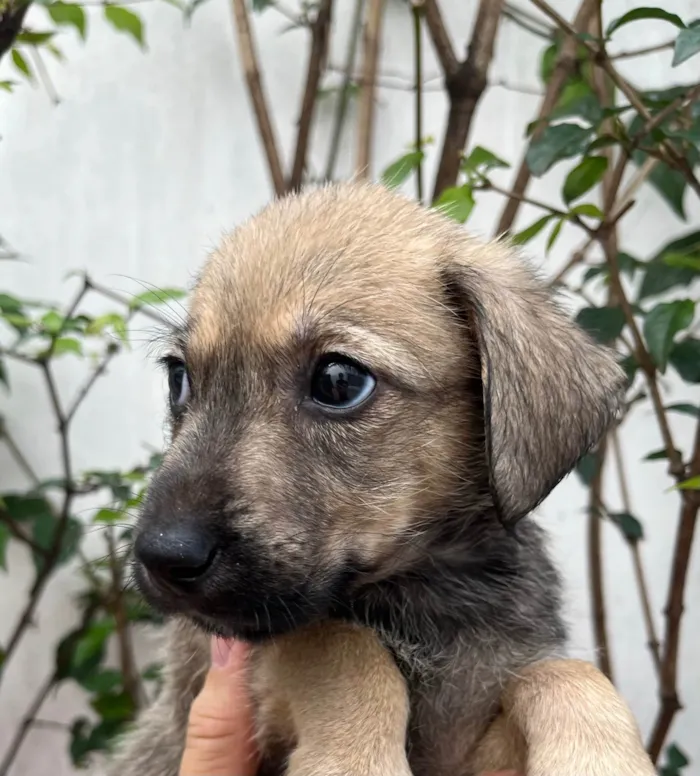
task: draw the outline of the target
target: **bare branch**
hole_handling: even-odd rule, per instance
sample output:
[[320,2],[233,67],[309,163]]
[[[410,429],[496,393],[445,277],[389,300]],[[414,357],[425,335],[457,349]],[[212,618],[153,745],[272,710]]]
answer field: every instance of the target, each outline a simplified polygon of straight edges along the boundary
[[[435,202],[445,189],[456,184],[461,160],[478,103],[487,85],[488,70],[493,56],[495,40],[501,16],[503,0],[481,0],[473,29],[466,59],[451,70],[445,70],[445,85],[450,101],[449,113],[432,198]],[[432,39],[437,52],[443,44],[440,27],[435,27],[438,36]],[[433,6],[433,14],[440,18],[436,0],[430,0],[426,4],[426,21],[428,7]],[[446,63],[450,58],[443,55]],[[432,34],[434,28],[429,26]]]
[[613,682],[613,677],[609,641],[604,591],[602,553],[601,517],[603,481],[607,447],[607,441],[603,439],[596,453],[596,472],[591,483],[589,492],[588,527],[588,562],[596,656],[600,670]]
[[365,178],[369,176],[374,123],[376,79],[379,57],[381,29],[385,0],[368,0],[368,6],[367,19],[364,30],[364,58],[358,116],[358,137],[356,171],[358,177]]
[[362,28],[362,22],[364,6],[364,0],[355,0],[351,29],[345,63],[342,69],[343,79],[332,131],[331,140],[324,178],[332,181],[340,146],[340,142],[350,97],[359,38]]
[[[656,761],[661,751],[676,713],[681,709],[677,688],[678,670],[678,655],[680,643],[680,633],[688,571],[700,504],[700,491],[684,490],[682,494],[681,514],[675,544],[672,565],[672,571],[665,611],[666,623],[664,634],[664,645],[661,672],[661,682],[660,693],[661,705],[653,728],[648,747],[651,758]],[[697,425],[693,451],[687,477],[700,477],[700,420]]]
[[279,197],[286,192],[286,185],[278,150],[278,146],[264,91],[254,42],[245,0],[232,0],[238,40],[239,51],[248,87],[249,94],[256,118],[260,135],[275,193]]
[[[415,109],[415,123],[414,127],[415,147],[417,151],[421,151],[423,144],[422,94],[423,84],[422,28],[423,0],[413,0],[411,9],[413,18],[414,46],[414,85],[415,97],[414,101]],[[416,169],[416,195],[419,202],[423,201],[423,164],[420,160]]]
[[[576,65],[576,41],[568,37],[562,45],[560,53],[557,59],[538,113],[538,122],[532,134],[532,140],[539,139],[547,125],[543,120],[552,112],[560,97],[565,84],[570,77]],[[520,205],[517,195],[522,195],[526,191],[531,175],[527,162],[523,158],[517,172],[515,181],[512,187],[513,196],[507,201],[496,228],[496,234],[501,235],[510,231],[517,215]],[[573,24],[574,28],[578,31],[585,32],[597,6],[597,0],[582,0]]]
[[307,158],[309,141],[314,111],[317,100],[318,90],[321,76],[327,57],[331,24],[332,6],[332,0],[321,0],[316,17],[310,28],[312,38],[311,43],[306,83],[298,125],[297,141],[292,170],[288,185],[288,190],[295,191],[301,188]]

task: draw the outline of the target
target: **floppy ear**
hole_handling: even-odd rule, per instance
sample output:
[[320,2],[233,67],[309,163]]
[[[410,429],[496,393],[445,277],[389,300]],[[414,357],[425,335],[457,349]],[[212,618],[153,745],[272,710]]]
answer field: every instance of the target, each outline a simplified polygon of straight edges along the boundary
[[533,510],[600,439],[614,420],[624,397],[626,378],[611,352],[597,344],[558,307],[547,288],[524,263],[520,256],[503,243],[478,244],[469,239],[462,256],[450,262],[445,272],[448,289],[471,320],[481,359],[486,450],[492,496],[503,520],[514,521]]

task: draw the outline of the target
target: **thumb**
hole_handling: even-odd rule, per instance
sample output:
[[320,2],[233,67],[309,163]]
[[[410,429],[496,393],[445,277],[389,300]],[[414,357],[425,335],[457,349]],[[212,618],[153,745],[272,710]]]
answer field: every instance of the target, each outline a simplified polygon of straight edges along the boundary
[[249,646],[243,642],[214,638],[212,642],[212,664],[201,691],[194,701],[190,711],[185,750],[181,763],[179,776],[254,776],[257,770],[258,756],[254,738],[254,722],[251,702],[247,681],[246,662]]

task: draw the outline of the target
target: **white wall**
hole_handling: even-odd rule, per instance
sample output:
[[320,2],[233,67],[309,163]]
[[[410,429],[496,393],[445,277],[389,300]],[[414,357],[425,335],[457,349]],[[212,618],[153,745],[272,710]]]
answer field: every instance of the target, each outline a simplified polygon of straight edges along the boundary
[[[72,31],[60,35],[66,64],[47,63],[62,102],[54,107],[43,90],[23,86],[13,95],[0,95],[0,233],[27,258],[24,263],[1,263],[0,288],[47,299],[68,299],[77,281],[64,279],[68,269],[85,268],[101,283],[130,294],[141,291],[140,281],[165,286],[187,284],[218,237],[269,199],[270,189],[237,57],[229,3],[210,0],[197,11],[190,29],[185,28],[177,11],[165,3],[141,3],[136,9],[145,19],[149,51],[143,55],[131,40],[106,28],[95,8],[87,45],[78,44]],[[119,358],[83,407],[73,430],[77,469],[117,467],[143,459],[145,446],[162,444],[163,388],[160,375],[146,356],[147,321],[132,353]],[[605,568],[616,679],[647,733],[658,701],[627,549],[614,527],[604,526]],[[638,463],[640,456],[662,445],[649,408],[636,410],[623,438],[631,463],[633,509],[643,521],[648,539],[642,546],[658,628],[660,624],[678,509],[676,496],[663,492],[668,485],[663,463]],[[0,754],[4,751],[17,721],[51,665],[55,640],[75,619],[71,596],[80,584],[74,567],[57,575],[44,596],[36,619],[39,627],[28,633],[0,688]],[[573,476],[560,486],[541,509],[540,520],[551,529],[555,553],[566,576],[573,655],[591,658],[592,645],[586,575],[584,493]],[[280,137],[289,158],[303,77],[302,32],[279,33],[285,22],[272,11],[255,21]],[[48,403],[39,380],[27,369],[13,368],[11,396],[0,393],[0,411],[43,477],[57,474],[57,441],[47,433]],[[680,685],[686,707],[671,732],[695,761],[686,776],[700,776],[700,662],[697,658],[699,631],[700,553],[696,552],[691,568],[684,625]],[[523,124],[534,116],[539,97],[495,87],[482,102],[471,138],[514,163],[521,158]],[[681,225],[652,191],[644,190],[622,226],[622,246],[645,258],[670,237],[700,221],[700,204],[688,196],[689,224]],[[412,100],[409,92],[382,89],[378,109],[376,159],[379,170],[412,141]],[[541,43],[506,21],[500,32],[492,78],[538,90],[535,60]],[[72,773],[61,733],[38,729],[31,734],[11,776]],[[31,561],[21,547],[12,548],[9,577],[2,577],[0,644],[14,622],[31,579]],[[411,75],[410,24],[402,2],[389,3],[382,67]],[[625,73],[641,86],[666,85],[672,75],[688,82],[697,71],[698,58],[671,74],[668,51],[638,62],[626,61]],[[674,30],[659,23],[640,23],[620,32],[620,48],[634,48],[666,40]],[[467,39],[476,3],[443,2],[461,50]],[[46,705],[45,719],[68,720],[81,708],[81,693],[68,687]],[[489,194],[476,209],[470,228],[490,235],[500,210],[500,199]],[[427,93],[425,133],[440,137],[446,111],[441,93]],[[557,204],[564,169],[533,183],[531,194]],[[352,2],[338,0],[339,32],[333,43],[333,60],[342,60]],[[24,485],[20,471],[0,445],[0,489]],[[566,229],[550,260],[550,269],[562,265],[580,237]],[[59,374],[66,397],[81,381],[82,369],[67,357]],[[663,6],[689,20],[700,16],[700,0],[666,0]],[[324,163],[330,105],[322,110],[317,169]],[[681,416],[672,417],[673,431],[688,450],[691,425]],[[605,13],[612,18],[640,3],[608,0]],[[680,388],[670,379],[676,401],[698,401],[698,392]],[[557,9],[570,18],[577,2],[558,0]],[[34,8],[29,20],[41,29],[44,11]],[[534,221],[534,212],[524,207],[518,225]],[[438,74],[427,40],[428,73]],[[544,256],[542,239],[531,246],[534,256]],[[608,500],[619,507],[619,495],[611,484]],[[354,137],[346,136],[346,147],[354,149]],[[11,75],[6,61],[0,75]],[[90,536],[98,552],[100,537]],[[508,172],[496,179],[508,183]]]

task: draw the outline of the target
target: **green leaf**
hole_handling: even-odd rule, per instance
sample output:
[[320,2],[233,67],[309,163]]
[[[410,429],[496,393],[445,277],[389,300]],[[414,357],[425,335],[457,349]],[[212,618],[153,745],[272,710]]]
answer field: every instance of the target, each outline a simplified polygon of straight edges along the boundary
[[599,465],[599,459],[597,453],[588,453],[582,457],[576,465],[576,472],[582,482],[586,486],[590,486],[597,473]]
[[624,313],[620,307],[589,307],[581,309],[576,318],[576,322],[594,338],[599,342],[606,344],[613,342],[623,331],[625,324],[625,318]]
[[695,274],[700,273],[700,255],[690,256],[679,253],[669,253],[662,257],[663,261],[667,266],[692,270]]
[[114,691],[123,686],[123,677],[122,672],[116,669],[103,669],[86,675],[80,682],[81,686],[89,692],[100,694]]
[[423,160],[425,154],[421,151],[413,151],[406,154],[387,167],[382,175],[382,182],[387,186],[391,188],[399,187],[420,165]]
[[554,245],[559,235],[563,225],[565,219],[560,218],[555,224],[550,233],[546,246],[545,251],[547,255]]
[[129,34],[137,41],[142,48],[145,48],[143,25],[139,16],[126,8],[115,5],[106,5],[104,9],[105,18],[109,21],[116,30]]
[[619,144],[620,141],[612,135],[608,134],[605,134],[598,137],[590,143],[586,149],[585,153],[588,154],[595,151],[615,145]]
[[544,49],[540,63],[539,73],[541,79],[545,84],[549,81],[555,66],[560,44],[558,43],[553,43]]
[[0,80],[0,89],[7,92],[12,93],[13,89],[16,84],[16,82],[9,80]]
[[9,380],[4,360],[0,360],[0,382],[4,384],[7,389],[9,389]]
[[675,403],[665,407],[666,411],[689,415],[695,417],[700,418],[700,407],[691,404],[683,403]]
[[40,32],[24,30],[18,34],[15,40],[16,42],[36,46],[42,45],[48,42],[53,37],[54,33],[52,32]]
[[93,727],[87,719],[82,717],[75,720],[71,728],[71,737],[69,749],[72,761],[76,768],[84,768],[89,765],[89,755],[94,752],[103,752],[109,750],[112,742],[125,728],[125,720],[104,720]]
[[71,678],[85,686],[95,674],[96,670],[104,658],[107,641],[115,629],[114,622],[109,619],[101,619],[83,628],[79,628],[71,632],[61,640],[56,651],[56,677],[60,680]]
[[[52,514],[41,514],[34,519],[32,529],[32,537],[35,544],[46,552],[50,551],[56,538],[60,520]],[[64,564],[72,558],[78,547],[83,531],[82,523],[69,516],[62,535],[60,549],[56,561],[58,565]],[[44,556],[33,551],[33,560],[38,574],[42,571],[45,561]]]
[[63,337],[57,339],[55,342],[52,353],[53,356],[60,356],[69,353],[80,355],[82,355],[82,346],[79,340],[72,338]]
[[469,217],[473,209],[475,202],[471,188],[467,185],[456,187],[450,187],[444,190],[435,204],[435,207],[440,210],[447,216],[455,220],[460,223],[465,223]]
[[686,767],[691,763],[683,751],[674,743],[673,743],[666,748],[667,765],[674,770],[678,770]]
[[16,68],[26,77],[30,80],[33,80],[33,75],[28,63],[22,54],[14,47],[11,52],[11,57]]
[[647,314],[644,321],[643,329],[649,352],[661,373],[665,373],[669,354],[672,348],[675,335],[690,325],[694,317],[695,305],[692,300],[687,299],[664,303],[660,303]]
[[118,510],[103,508],[98,511],[93,518],[93,522],[98,523],[112,523],[124,519],[124,513]]
[[608,38],[617,30],[625,25],[638,20],[649,20],[653,19],[666,21],[681,29],[686,27],[680,17],[661,8],[651,7],[643,7],[634,9],[619,17],[609,24],[605,32],[605,37]]
[[6,551],[7,545],[11,536],[9,529],[5,523],[0,518],[0,569],[7,570],[6,559]]
[[99,335],[108,327],[112,327],[115,333],[123,343],[128,343],[128,335],[126,325],[126,321],[123,316],[116,314],[107,314],[98,317],[88,323],[85,329],[86,335]]
[[463,160],[462,165],[463,168],[471,171],[484,170],[489,170],[495,168],[509,168],[510,165],[490,151],[481,146],[477,146],[473,148],[468,157]]
[[512,242],[517,245],[522,245],[527,243],[539,233],[554,216],[552,213],[539,219],[530,226],[516,234],[512,238]]
[[639,520],[632,515],[624,512],[622,513],[613,513],[609,514],[609,518],[620,528],[626,539],[634,543],[644,538],[643,528]]
[[[678,256],[700,257],[700,231],[693,231],[672,241],[660,249],[658,253],[648,262],[644,266],[646,270],[640,289],[638,297],[640,301],[649,297],[657,295],[676,287],[689,285],[695,277],[695,273],[692,269],[677,266]],[[667,262],[665,257],[670,255],[674,257],[671,264]]]
[[130,302],[130,306],[133,310],[143,306],[153,306],[166,303],[170,300],[177,300],[183,298],[186,294],[184,290],[173,288],[167,288],[157,290],[147,291],[132,298]]
[[67,25],[75,27],[81,39],[86,40],[86,16],[84,10],[80,5],[73,3],[67,3],[59,1],[48,5],[47,10],[52,20],[59,25]]
[[673,347],[669,356],[669,362],[678,373],[683,380],[690,383],[700,383],[700,340],[691,337],[687,337]]
[[584,203],[571,208],[570,213],[577,215],[581,215],[599,219],[601,220],[605,217],[600,208],[591,203]]
[[51,335],[59,333],[63,327],[64,321],[63,317],[54,311],[50,311],[41,318],[41,325],[45,332]]
[[563,159],[576,156],[583,152],[592,134],[592,130],[572,123],[563,123],[547,127],[540,138],[531,142],[526,154],[526,161],[533,175],[538,178],[545,173],[557,162]]
[[259,12],[264,10],[274,4],[274,0],[252,0],[252,4],[253,10]]
[[649,461],[663,460],[668,458],[668,453],[665,447],[646,455],[642,460]]
[[602,156],[591,156],[586,158],[578,165],[573,169],[568,174],[563,187],[563,198],[567,205],[587,192],[601,181],[606,171],[608,164],[607,158]]
[[6,511],[14,521],[19,523],[28,522],[40,517],[47,515],[52,516],[51,506],[47,500],[41,497],[22,494],[2,494],[2,500]]
[[700,490],[700,476],[695,476],[679,483],[674,488],[680,490]]
[[124,691],[119,692],[110,692],[101,694],[96,698],[92,700],[90,704],[95,711],[104,721],[123,720],[129,720],[133,717],[135,710],[134,702],[130,695]]
[[681,30],[676,40],[674,47],[674,51],[672,63],[672,67],[676,67],[692,57],[700,51],[700,26],[696,27],[692,27]]
[[15,297],[4,293],[0,293],[0,312],[5,313],[21,313],[23,309],[22,302]]

